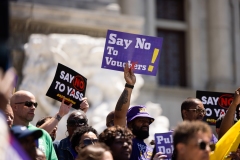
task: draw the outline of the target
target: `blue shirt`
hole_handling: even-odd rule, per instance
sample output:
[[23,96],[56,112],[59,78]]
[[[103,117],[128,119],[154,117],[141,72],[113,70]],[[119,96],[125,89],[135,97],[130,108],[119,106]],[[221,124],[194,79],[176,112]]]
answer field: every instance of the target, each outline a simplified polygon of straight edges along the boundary
[[151,158],[153,149],[149,146],[144,143],[144,141],[136,138],[135,138],[131,141],[133,141],[132,149],[132,153],[130,159],[131,160],[150,160]]

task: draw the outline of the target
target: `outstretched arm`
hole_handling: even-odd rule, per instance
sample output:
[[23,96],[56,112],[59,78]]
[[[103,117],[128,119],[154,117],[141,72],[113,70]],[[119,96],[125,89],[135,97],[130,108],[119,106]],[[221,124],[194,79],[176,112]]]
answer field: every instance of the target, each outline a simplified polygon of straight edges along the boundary
[[219,131],[218,139],[219,139],[233,126],[234,122],[234,118],[236,109],[238,105],[239,103],[240,105],[240,88],[238,88],[235,92],[233,101],[232,102],[225,116],[222,121]]
[[66,115],[67,113],[68,115],[69,110],[70,110],[72,106],[71,102],[69,105],[67,105],[64,103],[65,99],[65,96],[62,100],[60,108],[58,113],[48,121],[47,121],[38,128],[41,128],[45,130],[49,133],[51,133],[53,130],[58,124],[62,117]]
[[[136,82],[136,78],[131,67],[130,69],[127,62],[124,68],[124,78],[126,82],[125,88],[124,89],[117,103],[115,108],[114,121],[114,125],[126,126],[126,116],[128,109],[130,105],[130,100],[133,88],[131,88],[131,86],[134,86]],[[130,85],[130,87],[129,86],[127,85]]]

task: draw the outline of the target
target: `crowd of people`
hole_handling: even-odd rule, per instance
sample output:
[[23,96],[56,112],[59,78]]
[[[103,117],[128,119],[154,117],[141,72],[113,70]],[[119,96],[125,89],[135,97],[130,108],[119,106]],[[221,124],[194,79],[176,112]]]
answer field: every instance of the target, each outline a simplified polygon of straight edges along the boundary
[[[56,140],[57,126],[59,121],[70,112],[72,104],[65,104],[65,98],[63,98],[58,112],[53,116],[47,116],[37,122],[36,126],[31,123],[34,118],[38,104],[35,97],[31,92],[24,90],[20,90],[13,93],[14,70],[10,69],[4,73],[0,70],[0,106],[1,110],[0,119],[0,123],[2,120],[7,127],[9,143],[12,149],[7,152],[4,159],[8,159],[11,155],[13,157],[9,159],[54,160],[145,160],[158,160],[162,159],[183,160],[206,160],[210,159],[210,153],[214,154],[215,145],[221,137],[225,135],[237,121],[235,118],[235,112],[240,102],[240,89],[236,89],[234,98],[225,116],[221,118],[221,122],[217,121],[218,129],[217,127],[218,138],[214,135],[209,125],[202,121],[206,113],[203,103],[198,98],[188,98],[181,103],[181,114],[183,121],[172,131],[173,139],[173,149],[172,157],[167,157],[164,153],[158,152],[158,147],[149,145],[143,141],[149,137],[149,127],[154,119],[147,111],[146,106],[138,105],[130,107],[131,97],[136,82],[136,78],[131,67],[126,63],[124,70],[125,87],[116,104],[115,110],[110,112],[106,118],[106,128],[102,133],[98,133],[94,128],[90,126],[86,113],[88,111],[89,105],[86,96],[83,100],[78,109],[72,112],[67,119],[66,123],[67,137],[61,140]],[[240,159],[238,150],[229,152],[226,158]],[[4,144],[0,144],[0,148],[4,148]],[[16,143],[13,143],[15,139]]]

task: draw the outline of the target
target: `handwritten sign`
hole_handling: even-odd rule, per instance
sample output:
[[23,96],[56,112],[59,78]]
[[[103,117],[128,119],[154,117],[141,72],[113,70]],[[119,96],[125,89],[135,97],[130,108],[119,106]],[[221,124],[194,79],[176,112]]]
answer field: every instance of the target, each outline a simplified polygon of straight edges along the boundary
[[72,107],[76,109],[79,109],[83,97],[85,97],[86,86],[87,84],[87,79],[80,74],[69,68],[59,63],[58,64],[57,69],[52,83],[46,94],[48,96],[52,98],[61,102],[63,97],[65,96],[65,101],[73,104]]
[[173,135],[172,137],[173,132],[171,130],[170,132],[162,133],[157,133],[156,132],[155,137],[156,153],[161,152],[163,153],[161,154],[167,155],[167,159],[165,160],[171,160],[171,157],[174,149],[173,146]]
[[127,62],[131,68],[134,69],[134,73],[149,75],[156,76],[158,68],[158,64],[160,59],[160,53],[162,45],[163,38],[147,36],[127,33],[110,30],[108,30],[106,38],[104,53],[102,61],[102,68],[120,71],[124,71],[123,70]]

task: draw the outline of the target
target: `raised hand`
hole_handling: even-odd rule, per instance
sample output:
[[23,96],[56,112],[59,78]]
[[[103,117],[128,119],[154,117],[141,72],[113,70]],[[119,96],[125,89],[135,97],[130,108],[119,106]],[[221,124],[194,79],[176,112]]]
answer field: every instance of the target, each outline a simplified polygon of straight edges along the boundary
[[64,103],[65,99],[65,97],[63,97],[60,108],[58,114],[62,117],[67,114],[68,114],[72,106],[72,103],[71,103],[68,105]]
[[126,82],[127,83],[131,85],[134,85],[136,82],[136,78],[134,72],[133,74],[133,70],[130,66],[130,69],[128,64],[127,62],[124,68],[124,78]]
[[234,96],[233,101],[232,103],[237,106],[239,103],[240,105],[240,88],[238,88],[235,92]]
[[85,97],[82,99],[82,103],[80,105],[80,109],[86,113],[88,111],[89,107],[88,100],[87,102],[87,97]]

